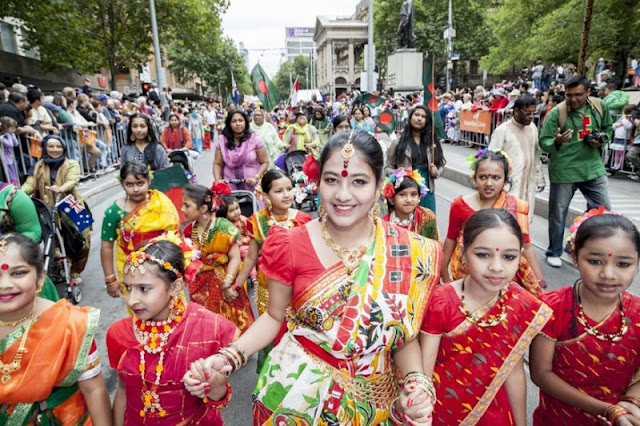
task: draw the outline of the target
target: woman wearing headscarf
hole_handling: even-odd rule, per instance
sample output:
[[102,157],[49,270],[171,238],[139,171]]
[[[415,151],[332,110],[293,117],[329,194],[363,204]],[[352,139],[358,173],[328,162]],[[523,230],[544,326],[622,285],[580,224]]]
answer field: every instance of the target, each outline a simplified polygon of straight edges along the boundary
[[[80,204],[84,205],[82,198],[76,190],[81,174],[80,166],[77,161],[67,158],[67,143],[57,135],[49,135],[42,140],[42,157],[36,164],[32,174],[22,186],[22,190],[33,198],[41,199],[54,208],[56,203],[71,194]],[[84,238],[84,244],[78,255],[71,259],[71,279],[77,284],[81,283],[80,275],[84,269],[88,260],[90,245],[90,235],[91,227],[87,227],[82,233]],[[72,226],[76,225],[67,218]]]
[[316,108],[313,117],[311,121],[311,125],[317,129],[320,144],[320,148],[325,144],[331,134],[332,129],[332,125],[329,119],[324,112],[323,108]]
[[202,149],[202,143],[204,131],[203,120],[198,111],[195,107],[192,108],[189,116],[188,127],[191,134],[191,138],[195,146],[195,150],[201,153]]
[[250,124],[250,128],[259,138],[264,144],[269,157],[269,168],[273,168],[275,160],[283,153],[284,145],[278,136],[276,129],[271,123],[265,120],[265,110],[258,108],[254,110],[253,116],[253,120]]

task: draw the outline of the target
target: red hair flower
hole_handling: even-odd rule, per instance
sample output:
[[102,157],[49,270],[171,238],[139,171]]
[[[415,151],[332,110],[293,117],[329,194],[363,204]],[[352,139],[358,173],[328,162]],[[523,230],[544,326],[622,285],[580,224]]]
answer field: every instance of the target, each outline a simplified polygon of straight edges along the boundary
[[212,201],[212,206],[214,211],[219,209],[222,204],[222,196],[231,194],[231,189],[226,183],[217,181],[212,184],[211,191],[213,196]]
[[388,200],[392,198],[395,194],[395,187],[393,183],[387,183],[383,188],[382,193],[383,197]]
[[303,162],[302,169],[303,173],[307,176],[309,182],[314,183],[319,182],[319,166],[317,161],[313,155],[309,154],[306,158],[304,164]]

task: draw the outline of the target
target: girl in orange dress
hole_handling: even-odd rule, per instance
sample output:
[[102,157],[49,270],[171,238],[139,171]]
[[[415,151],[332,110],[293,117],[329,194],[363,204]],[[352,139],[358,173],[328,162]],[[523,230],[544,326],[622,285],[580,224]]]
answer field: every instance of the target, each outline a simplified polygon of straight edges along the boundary
[[540,404],[534,413],[534,425],[556,426],[565,425],[599,425],[604,419],[613,425],[640,425],[640,383],[638,373],[640,366],[640,298],[627,291],[637,274],[640,251],[640,235],[637,229],[627,218],[597,208],[577,219],[571,230],[571,243],[573,259],[581,278],[573,285],[542,295],[541,299],[553,309],[553,317],[532,344],[530,355],[531,379],[540,387]]
[[509,194],[504,188],[510,180],[511,167],[509,157],[502,151],[493,151],[486,148],[467,158],[474,175],[472,175],[477,191],[467,195],[457,197],[451,204],[449,219],[449,226],[443,248],[442,279],[445,283],[454,280],[460,279],[469,273],[467,266],[462,260],[462,238],[466,221],[477,211],[487,208],[500,208],[509,211],[516,219],[521,229],[524,240],[523,255],[520,259],[520,266],[515,277],[515,281],[531,293],[535,295],[541,294],[546,286],[529,234],[529,208],[528,203]]
[[0,424],[21,426],[42,424],[110,426],[112,421],[109,398],[102,376],[98,352],[94,339],[98,329],[99,311],[93,308],[72,306],[66,299],[55,303],[39,297],[46,273],[43,269],[43,258],[38,245],[30,239],[20,234],[4,234],[0,239]]
[[241,258],[237,240],[239,234],[237,228],[225,218],[217,217],[216,212],[222,204],[222,195],[231,191],[225,183],[215,182],[211,190],[201,185],[190,184],[184,188],[183,205],[182,211],[189,222],[184,230],[184,235],[190,239],[201,253],[202,266],[194,282],[188,286],[191,300],[230,320],[242,331],[254,322],[254,317],[248,296],[244,286],[234,286],[235,280],[241,265]]
[[421,347],[423,352],[425,373],[432,375],[437,395],[433,425],[475,425],[496,426],[509,425],[526,426],[526,380],[523,363],[523,356],[531,342],[551,316],[552,312],[547,306],[513,281],[518,268],[524,242],[518,223],[510,213],[502,209],[483,209],[470,217],[465,226],[463,258],[469,267],[469,276],[436,288],[422,323]]

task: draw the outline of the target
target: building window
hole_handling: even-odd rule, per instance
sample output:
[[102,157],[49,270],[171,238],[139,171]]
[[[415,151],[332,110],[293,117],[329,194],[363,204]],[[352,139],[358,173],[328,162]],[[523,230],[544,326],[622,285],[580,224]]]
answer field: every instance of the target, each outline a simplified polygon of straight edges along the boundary
[[13,26],[5,22],[0,22],[0,31],[1,35],[0,42],[0,49],[4,51],[9,53],[18,54],[18,48]]

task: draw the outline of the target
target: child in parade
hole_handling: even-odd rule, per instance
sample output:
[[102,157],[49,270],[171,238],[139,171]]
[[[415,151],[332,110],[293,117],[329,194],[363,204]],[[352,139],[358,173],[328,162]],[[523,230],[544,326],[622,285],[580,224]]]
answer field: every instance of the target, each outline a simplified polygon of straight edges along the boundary
[[[293,201],[293,185],[290,178],[280,169],[273,169],[266,172],[261,181],[261,193],[265,200],[267,207],[255,213],[249,218],[248,229],[251,237],[249,250],[241,271],[236,278],[236,286],[242,286],[250,275],[251,271],[256,265],[263,245],[271,228],[275,226],[289,229],[304,225],[312,219],[307,213],[291,208]],[[267,286],[267,278],[258,266],[256,293],[258,314],[262,315],[268,309],[269,294]],[[258,360],[258,371],[260,371],[269,349],[268,348],[260,352]]]
[[462,260],[463,245],[462,240],[466,221],[479,210],[489,208],[500,208],[509,211],[516,219],[521,229],[524,240],[523,255],[520,259],[520,266],[514,280],[531,293],[535,295],[541,294],[546,286],[529,234],[529,207],[527,203],[508,193],[504,188],[510,181],[511,166],[509,157],[502,151],[494,151],[486,148],[467,158],[473,173],[472,177],[477,191],[467,195],[457,197],[452,203],[450,208],[448,232],[443,247],[442,279],[444,283],[462,278],[469,273],[468,267]]
[[[105,212],[102,227],[100,257],[105,279],[106,290],[111,297],[119,297],[121,293],[121,285],[124,264],[127,255],[151,239],[159,236],[166,231],[179,232],[179,218],[177,210],[172,202],[166,195],[159,191],[150,189],[151,181],[151,175],[149,169],[143,164],[139,162],[125,162],[120,170],[119,178],[125,193],[123,197],[117,199]],[[114,266],[114,252],[115,254],[115,269]]]
[[188,285],[189,293],[191,300],[232,321],[242,332],[255,321],[247,293],[244,286],[234,286],[235,280],[241,265],[241,258],[237,240],[239,233],[237,229],[230,221],[215,214],[223,202],[222,197],[230,193],[230,188],[223,182],[214,182],[211,189],[201,185],[189,184],[184,189],[182,211],[189,222],[184,230],[185,237],[190,238],[195,247],[201,251],[200,260],[203,264],[194,282]]
[[598,208],[578,218],[571,227],[570,245],[573,259],[581,278],[572,286],[543,294],[540,298],[553,309],[553,317],[532,344],[530,354],[531,378],[540,389],[540,404],[534,413],[533,425],[596,425],[606,423],[617,426],[626,425],[640,425],[640,384],[637,373],[640,366],[640,330],[637,325],[640,321],[640,299],[627,291],[637,274],[640,251],[640,235],[637,228],[626,217]]
[[519,225],[512,215],[503,209],[482,209],[469,218],[464,230],[462,255],[469,268],[469,274],[463,278],[436,288],[426,311],[422,324],[420,341],[424,359],[424,370],[433,380],[438,398],[434,412],[434,424],[451,425],[526,425],[526,380],[523,364],[523,355],[533,339],[552,315],[551,309],[513,281],[523,249],[524,239]]
[[428,189],[423,178],[417,170],[400,168],[393,171],[391,175],[386,179],[382,191],[382,198],[386,199],[389,212],[387,215],[383,216],[382,220],[390,222],[430,239],[439,240],[439,233],[435,213],[427,208],[419,205],[419,201],[426,193]]
[[[248,218],[242,214],[242,211],[238,200],[232,195],[222,195],[222,203],[216,214],[219,217],[223,217],[230,221],[238,230],[239,234],[237,238],[237,242],[240,250],[241,259],[244,262],[248,253],[250,244],[251,237],[248,228]],[[250,275],[252,279],[256,279],[257,273],[255,266],[251,271]]]
[[173,232],[150,241],[140,249],[129,254],[124,269],[123,283],[126,289],[125,300],[134,315],[115,322],[108,330],[106,340],[111,367],[117,369],[119,381],[113,407],[114,425],[135,424],[176,425],[223,425],[219,409],[225,406],[232,396],[224,375],[212,371],[208,382],[202,383],[192,379],[187,373],[192,362],[204,356],[208,356],[231,343],[239,332],[233,323],[193,302],[187,304],[180,295],[185,282],[189,283],[197,272],[193,246],[189,247]]
[[65,299],[55,303],[40,297],[46,273],[43,269],[43,257],[37,243],[20,234],[10,233],[0,237],[0,424],[17,426],[40,424],[83,425],[110,426],[112,421],[109,397],[101,372],[98,350],[94,340],[98,327],[99,311],[89,307],[75,307]]

